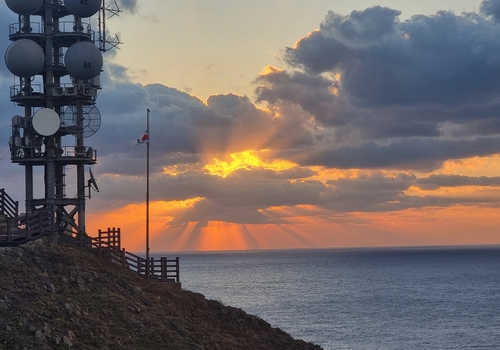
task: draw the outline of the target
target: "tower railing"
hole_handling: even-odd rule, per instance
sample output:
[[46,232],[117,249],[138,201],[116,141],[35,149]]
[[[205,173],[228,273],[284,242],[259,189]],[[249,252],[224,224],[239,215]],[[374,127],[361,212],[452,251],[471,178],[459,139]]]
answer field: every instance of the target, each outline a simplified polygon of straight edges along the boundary
[[[84,34],[95,40],[95,31],[92,30],[90,23],[86,23],[82,22],[77,28],[75,21],[60,21],[55,23],[51,23],[51,27],[54,27],[53,31],[53,35],[64,34]],[[17,22],[9,25],[9,36],[13,36],[18,35],[23,36],[30,35],[45,34],[44,28],[40,22]]]

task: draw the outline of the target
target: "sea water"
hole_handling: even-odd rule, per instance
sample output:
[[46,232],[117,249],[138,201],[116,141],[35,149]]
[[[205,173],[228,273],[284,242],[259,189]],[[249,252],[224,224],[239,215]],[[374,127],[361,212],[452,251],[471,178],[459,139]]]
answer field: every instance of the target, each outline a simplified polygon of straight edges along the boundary
[[327,350],[346,349],[500,349],[500,247],[461,247],[457,248],[426,248],[307,250],[230,252],[180,254],[181,278],[183,288],[204,294],[208,299],[213,299],[258,316],[296,338],[316,343]]

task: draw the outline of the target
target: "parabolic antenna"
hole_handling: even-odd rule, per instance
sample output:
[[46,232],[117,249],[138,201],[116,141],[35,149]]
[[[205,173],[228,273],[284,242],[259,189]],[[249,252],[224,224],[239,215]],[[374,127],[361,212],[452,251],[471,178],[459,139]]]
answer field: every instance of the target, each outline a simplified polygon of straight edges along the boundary
[[20,15],[28,15],[34,13],[39,9],[40,9],[43,4],[44,0],[5,0],[6,4],[9,8],[11,10],[16,13]]
[[32,125],[34,130],[39,134],[43,136],[50,136],[55,134],[58,130],[61,124],[59,115],[53,110],[48,108],[42,108],[35,113],[32,118]]
[[90,188],[91,186],[97,192],[99,192],[99,189],[97,183],[93,174],[91,168],[89,168],[90,179],[88,180],[88,184]]
[[36,75],[43,69],[45,62],[45,56],[42,48],[34,41],[27,39],[20,39],[13,42],[7,49],[5,55],[5,62],[10,72],[19,77],[30,77]]
[[98,12],[101,7],[102,0],[65,0],[64,3],[68,11],[72,14],[78,17],[89,17],[93,15]]
[[99,130],[101,123],[101,117],[100,113],[98,109],[95,105],[83,105],[79,108],[82,108],[81,115],[82,119],[79,124],[78,115],[78,111],[79,105],[83,102],[75,102],[66,107],[63,117],[63,122],[66,127],[77,127],[75,128],[70,128],[71,130],[75,130],[74,134],[77,134],[80,128],[79,127],[83,128],[83,137],[85,138],[89,137],[93,135]]
[[103,58],[100,51],[92,42],[82,41],[83,42],[78,42],[70,46],[66,52],[64,59],[65,65],[68,71],[71,76],[80,79],[90,79],[96,77],[100,72],[103,66]]

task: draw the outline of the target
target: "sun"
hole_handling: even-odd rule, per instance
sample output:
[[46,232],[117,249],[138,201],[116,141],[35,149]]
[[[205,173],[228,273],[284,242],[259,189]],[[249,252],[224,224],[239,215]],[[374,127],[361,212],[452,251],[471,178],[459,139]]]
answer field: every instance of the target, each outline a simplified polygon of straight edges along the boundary
[[217,175],[225,178],[232,173],[240,169],[252,170],[255,169],[263,169],[277,171],[282,171],[296,167],[296,164],[285,160],[273,160],[267,161],[263,159],[266,152],[264,151],[257,151],[247,150],[247,151],[232,153],[229,156],[227,161],[217,158],[213,158],[212,161],[204,166],[204,171],[212,175]]

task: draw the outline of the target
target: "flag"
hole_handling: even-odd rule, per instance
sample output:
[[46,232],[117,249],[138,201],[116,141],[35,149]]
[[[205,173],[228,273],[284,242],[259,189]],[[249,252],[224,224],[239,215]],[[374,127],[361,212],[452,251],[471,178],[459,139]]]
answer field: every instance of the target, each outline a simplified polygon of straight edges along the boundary
[[139,145],[149,141],[149,136],[148,132],[145,132],[141,137],[136,139],[136,145]]

